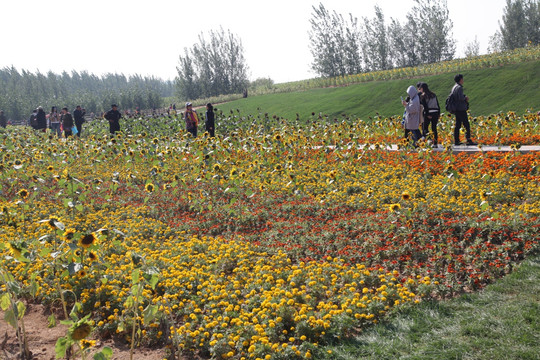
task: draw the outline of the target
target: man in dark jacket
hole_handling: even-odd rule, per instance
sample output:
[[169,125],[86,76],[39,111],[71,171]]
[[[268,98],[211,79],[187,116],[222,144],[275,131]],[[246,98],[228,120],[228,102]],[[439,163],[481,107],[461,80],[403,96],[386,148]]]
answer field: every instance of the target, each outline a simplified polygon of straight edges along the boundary
[[3,110],[0,110],[0,127],[5,128],[6,128],[7,124],[7,120]]
[[79,137],[81,136],[82,128],[82,124],[85,122],[84,117],[85,113],[82,109],[80,105],[78,105],[77,107],[76,105],[76,110],[74,110],[73,115],[75,123],[75,125],[77,128],[77,136]]
[[38,110],[36,109],[35,108],[29,118],[28,123],[28,125],[35,129],[37,129],[37,114]]
[[36,114],[37,125],[36,130],[41,130],[39,131],[45,132],[47,128],[47,121],[46,114],[42,107],[40,105],[38,108],[37,116]]
[[110,133],[114,135],[117,131],[120,131],[120,126],[119,121],[122,116],[118,109],[117,105],[113,104],[112,106],[111,104],[111,110],[108,111],[104,116],[105,119],[109,121],[110,129]]
[[205,124],[205,128],[211,138],[215,136],[215,115],[213,109],[212,103],[208,103],[206,106],[207,112],[206,110]]
[[65,137],[67,138],[73,134],[72,129],[74,125],[74,123],[72,115],[68,112],[68,109],[69,108],[66,107],[62,108],[61,122]]
[[473,142],[471,138],[471,134],[470,125],[468,117],[467,111],[469,107],[469,98],[464,94],[463,89],[463,84],[464,80],[462,74],[459,74],[454,77],[456,83],[453,88],[452,92],[456,105],[456,109],[455,113],[456,119],[456,123],[454,131],[454,145],[462,145],[462,142],[460,140],[460,131],[462,124],[465,128],[466,132],[466,145],[477,145],[477,143]]

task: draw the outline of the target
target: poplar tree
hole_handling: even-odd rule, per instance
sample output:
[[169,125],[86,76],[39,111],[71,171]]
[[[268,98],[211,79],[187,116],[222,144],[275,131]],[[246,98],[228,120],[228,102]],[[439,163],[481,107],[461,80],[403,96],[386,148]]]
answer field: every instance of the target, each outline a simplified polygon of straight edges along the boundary
[[248,67],[245,60],[244,51],[241,40],[229,31],[221,29],[210,31],[208,41],[203,33],[198,36],[199,42],[189,49],[184,48],[184,56],[179,57],[177,84],[177,92],[181,98],[186,100],[225,94],[240,93],[247,89],[248,83]]
[[[540,1],[511,0],[507,0],[501,24],[499,22],[499,31],[502,50],[512,50],[518,48],[527,46],[528,44],[537,45],[540,43]],[[493,39],[497,39],[495,36]]]
[[357,20],[349,13],[349,21],[345,20],[343,16],[335,11],[329,12],[321,2],[318,7],[313,6],[312,18],[309,21],[312,29],[308,32],[310,39],[309,47],[313,58],[311,68],[317,75],[324,77],[332,77],[350,74],[355,74],[361,72],[361,61],[359,35]]

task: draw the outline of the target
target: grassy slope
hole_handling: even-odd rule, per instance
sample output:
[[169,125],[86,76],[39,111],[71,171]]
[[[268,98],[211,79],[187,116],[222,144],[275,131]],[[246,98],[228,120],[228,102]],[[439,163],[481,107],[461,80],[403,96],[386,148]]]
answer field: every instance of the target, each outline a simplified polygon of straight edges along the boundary
[[332,354],[325,353],[321,359],[457,359],[538,359],[540,352],[540,257],[525,261],[516,271],[478,293],[464,295],[453,300],[437,302],[427,302],[398,314],[385,323],[378,324],[353,340],[325,348]]
[[[415,85],[419,81],[427,82],[431,90],[438,95],[440,104],[444,109],[444,102],[453,84],[453,74],[442,74],[415,79],[369,82],[345,87],[316,89],[308,91],[250,97],[221,105],[217,107],[227,113],[232,109],[239,109],[242,114],[251,114],[266,113],[294,120],[297,112],[301,119],[309,118],[312,112],[326,114],[333,118],[339,118],[343,114],[359,117],[365,119],[378,113],[384,116],[388,116],[401,114],[403,109],[400,103],[400,96],[406,97],[406,90],[409,85]],[[497,112],[513,110],[521,112],[529,108],[540,110],[540,61],[529,62],[473,71],[463,71],[465,78],[464,88],[471,101],[471,114],[476,115],[486,115]]]

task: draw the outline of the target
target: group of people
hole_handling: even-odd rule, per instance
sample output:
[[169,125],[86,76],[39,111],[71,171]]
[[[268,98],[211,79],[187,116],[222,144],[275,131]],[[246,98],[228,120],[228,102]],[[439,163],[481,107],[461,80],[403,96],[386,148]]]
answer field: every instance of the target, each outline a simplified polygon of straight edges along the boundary
[[47,128],[50,128],[53,133],[60,137],[63,133],[66,138],[75,134],[80,137],[82,130],[82,125],[85,121],[85,117],[86,112],[79,104],[74,111],[72,116],[67,107],[62,108],[60,113],[55,105],[52,107],[50,113],[46,114],[42,106],[35,109],[29,119],[29,125],[36,130],[45,132]]
[[[403,123],[405,131],[404,135],[406,139],[411,135],[415,148],[417,145],[417,141],[421,139],[428,139],[430,126],[433,133],[433,138],[432,147],[438,147],[438,139],[437,124],[440,117],[441,111],[436,94],[431,91],[426,83],[418,82],[416,88],[410,85],[407,90],[408,97],[404,100],[402,98],[402,103],[405,109]],[[450,93],[456,105],[455,118],[456,116],[456,122],[454,130],[454,145],[462,145],[460,138],[460,132],[462,125],[465,129],[466,145],[478,145],[472,139],[470,125],[467,112],[469,108],[469,98],[464,94],[463,87],[464,78],[462,74],[459,74],[454,77],[455,84]],[[423,106],[423,112],[421,115],[421,106]]]
[[[186,110],[184,114],[184,118],[186,125],[186,131],[192,134],[193,137],[197,137],[197,132],[199,121],[196,111],[194,111],[191,102],[186,102]],[[206,132],[208,133],[210,137],[215,137],[215,117],[213,105],[209,102],[206,106],[205,127]]]
[[[79,105],[77,105],[73,113],[70,113],[67,107],[62,108],[60,113],[55,105],[52,107],[50,113],[46,114],[42,106],[35,109],[28,120],[28,125],[36,130],[46,132],[48,128],[59,137],[63,136],[67,138],[75,135],[80,138],[85,121],[86,110]],[[118,109],[117,105],[113,104],[110,110],[104,114],[104,118],[109,121],[110,134],[114,134],[120,130],[120,125],[119,121],[122,116]],[[3,118],[3,110],[1,119]],[[4,126],[2,121],[2,126]]]
[[[428,139],[430,126],[433,133],[432,146],[436,148],[439,144],[437,125],[441,112],[437,96],[429,88],[427,83],[419,82],[415,87],[411,85],[407,90],[408,97],[401,100],[405,109],[403,123],[406,140],[411,135],[415,148],[420,139]],[[46,131],[47,126],[60,137],[63,131],[65,138],[76,134],[79,138],[83,131],[82,126],[85,121],[85,110],[79,104],[71,115],[65,106],[59,114],[56,107],[52,107],[51,111],[47,116],[41,106],[34,111],[29,120],[30,125],[37,130]],[[456,122],[454,130],[454,145],[462,145],[460,138],[460,132],[462,125],[465,129],[466,145],[478,145],[471,139],[471,131],[467,111],[469,107],[469,98],[463,93],[463,75],[459,74],[454,77],[455,84],[451,91],[456,107],[455,114]],[[199,119],[196,111],[194,110],[191,102],[187,102],[184,117],[186,129],[193,137],[197,137]],[[102,116],[109,122],[110,133],[114,134],[120,130],[120,120],[122,116],[116,104],[112,104],[110,110]],[[206,104],[205,129],[210,137],[215,137],[215,120],[214,109],[211,103]],[[5,115],[0,110],[0,126],[6,127]],[[175,107],[170,107],[176,113]]]

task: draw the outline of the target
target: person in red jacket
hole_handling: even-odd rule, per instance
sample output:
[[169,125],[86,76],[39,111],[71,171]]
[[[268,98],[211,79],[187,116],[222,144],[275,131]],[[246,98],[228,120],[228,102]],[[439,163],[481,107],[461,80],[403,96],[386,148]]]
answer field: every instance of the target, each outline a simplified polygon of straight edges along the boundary
[[186,109],[184,117],[186,124],[186,130],[194,136],[192,137],[197,137],[197,132],[198,122],[199,122],[197,114],[192,108],[192,103],[187,101],[186,105]]

